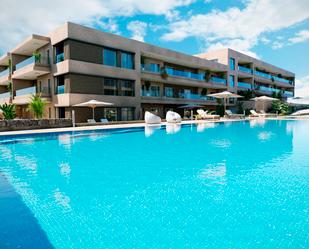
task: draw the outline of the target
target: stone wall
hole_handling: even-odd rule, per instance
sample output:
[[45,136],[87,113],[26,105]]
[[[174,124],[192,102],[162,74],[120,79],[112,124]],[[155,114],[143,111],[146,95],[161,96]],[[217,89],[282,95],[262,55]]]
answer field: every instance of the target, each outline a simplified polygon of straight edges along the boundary
[[68,127],[72,127],[72,120],[70,119],[39,119],[41,120],[35,119],[17,119],[13,120],[0,120],[0,131],[6,131],[23,130],[36,129],[55,128]]

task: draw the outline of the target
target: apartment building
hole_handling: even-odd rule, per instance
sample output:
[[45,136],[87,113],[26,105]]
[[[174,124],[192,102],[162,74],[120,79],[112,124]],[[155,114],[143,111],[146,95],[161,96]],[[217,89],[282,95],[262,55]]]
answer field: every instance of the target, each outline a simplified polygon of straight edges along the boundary
[[229,48],[225,48],[219,50],[213,51],[203,54],[195,55],[201,58],[221,63],[227,66],[227,73],[228,89],[231,91],[237,92],[241,94],[245,91],[254,91],[257,96],[266,95],[271,96],[279,93],[283,98],[294,97],[295,77],[294,73],[288,71],[249,56]]
[[[294,74],[257,60],[232,50],[227,50],[195,56],[188,55],[108,33],[71,23],[67,23],[45,36],[33,35],[21,43],[15,48],[0,57],[0,103],[10,102],[16,104],[18,117],[23,118],[31,117],[27,107],[32,94],[40,93],[47,104],[45,118],[69,118],[74,108],[77,122],[82,122],[91,117],[91,110],[87,108],[79,108],[74,105],[93,99],[113,103],[112,106],[97,108],[95,118],[99,119],[104,117],[112,121],[120,121],[142,119],[144,112],[149,110],[163,117],[168,110],[175,110],[183,115],[185,110],[179,107],[188,104],[194,104],[204,106],[209,109],[215,109],[218,101],[206,95],[225,90],[239,91],[241,89],[258,89],[259,93],[270,94],[266,89],[280,89],[286,94],[293,94],[294,84]],[[233,106],[234,102],[228,104]]]

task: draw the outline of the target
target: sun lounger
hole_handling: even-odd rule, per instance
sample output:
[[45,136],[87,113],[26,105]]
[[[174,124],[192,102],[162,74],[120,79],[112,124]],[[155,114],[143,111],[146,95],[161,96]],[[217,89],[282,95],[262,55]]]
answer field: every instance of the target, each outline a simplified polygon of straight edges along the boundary
[[177,113],[172,111],[168,111],[166,115],[166,121],[169,123],[177,123],[181,122],[181,116]]
[[208,114],[208,111],[205,111],[201,109],[198,109],[197,112],[200,118],[203,119],[218,119],[221,117],[218,115]]
[[243,114],[234,114],[231,110],[227,110],[225,111],[226,117],[231,118],[245,118],[245,115]]
[[145,115],[144,119],[146,124],[160,124],[161,122],[161,118],[158,116],[150,112],[146,111],[145,114]]
[[93,119],[89,119],[88,118],[87,123],[91,124],[95,124],[97,122]]
[[261,113],[258,113],[254,110],[250,110],[250,114],[251,112],[250,117],[265,117],[265,115]]
[[104,118],[101,118],[100,121],[102,123],[108,123],[109,122],[108,119]]

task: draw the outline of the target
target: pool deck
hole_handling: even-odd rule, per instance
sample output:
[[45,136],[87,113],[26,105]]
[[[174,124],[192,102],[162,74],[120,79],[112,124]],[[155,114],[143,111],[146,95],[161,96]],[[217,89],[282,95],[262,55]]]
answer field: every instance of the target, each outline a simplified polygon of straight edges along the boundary
[[[0,132],[0,137],[3,136],[21,135],[30,134],[37,134],[52,133],[63,132],[80,131],[103,130],[111,129],[128,128],[136,128],[148,126],[156,126],[160,125],[164,126],[170,124],[170,125],[179,124],[195,124],[206,123],[231,122],[248,121],[256,119],[260,119],[258,118],[235,119],[228,119],[222,118],[219,120],[184,120],[180,123],[171,123],[163,122],[160,124],[133,123],[129,124],[110,124],[86,126],[76,127],[57,128],[45,129],[22,130],[16,131],[8,131]],[[283,116],[281,117],[268,117],[263,119],[270,120],[309,120],[309,116],[303,117],[302,118],[296,117]]]

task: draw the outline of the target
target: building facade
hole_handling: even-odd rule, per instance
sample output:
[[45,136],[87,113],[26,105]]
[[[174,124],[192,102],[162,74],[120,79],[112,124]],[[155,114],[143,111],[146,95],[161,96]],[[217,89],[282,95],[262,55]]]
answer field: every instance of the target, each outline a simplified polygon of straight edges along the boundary
[[[150,111],[164,117],[167,110],[174,110],[184,115],[184,110],[178,107],[189,104],[201,105],[208,109],[214,109],[218,103],[215,99],[206,96],[209,94],[226,90],[236,91],[254,89],[261,94],[270,94],[274,91],[282,91],[284,96],[293,95],[294,87],[294,74],[284,70],[229,49],[195,56],[188,55],[108,33],[68,22],[46,36],[33,35],[0,58],[0,104],[7,102],[16,104],[18,118],[28,118],[32,115],[26,109],[32,94],[41,94],[47,104],[45,118],[70,118],[74,108],[77,122],[83,122],[91,117],[91,110],[87,108],[78,108],[73,105],[93,99],[113,103],[113,106],[97,108],[96,113],[96,119],[105,118],[111,121],[122,121],[138,119],[142,119],[145,111]],[[231,101],[230,106],[235,105]]]

